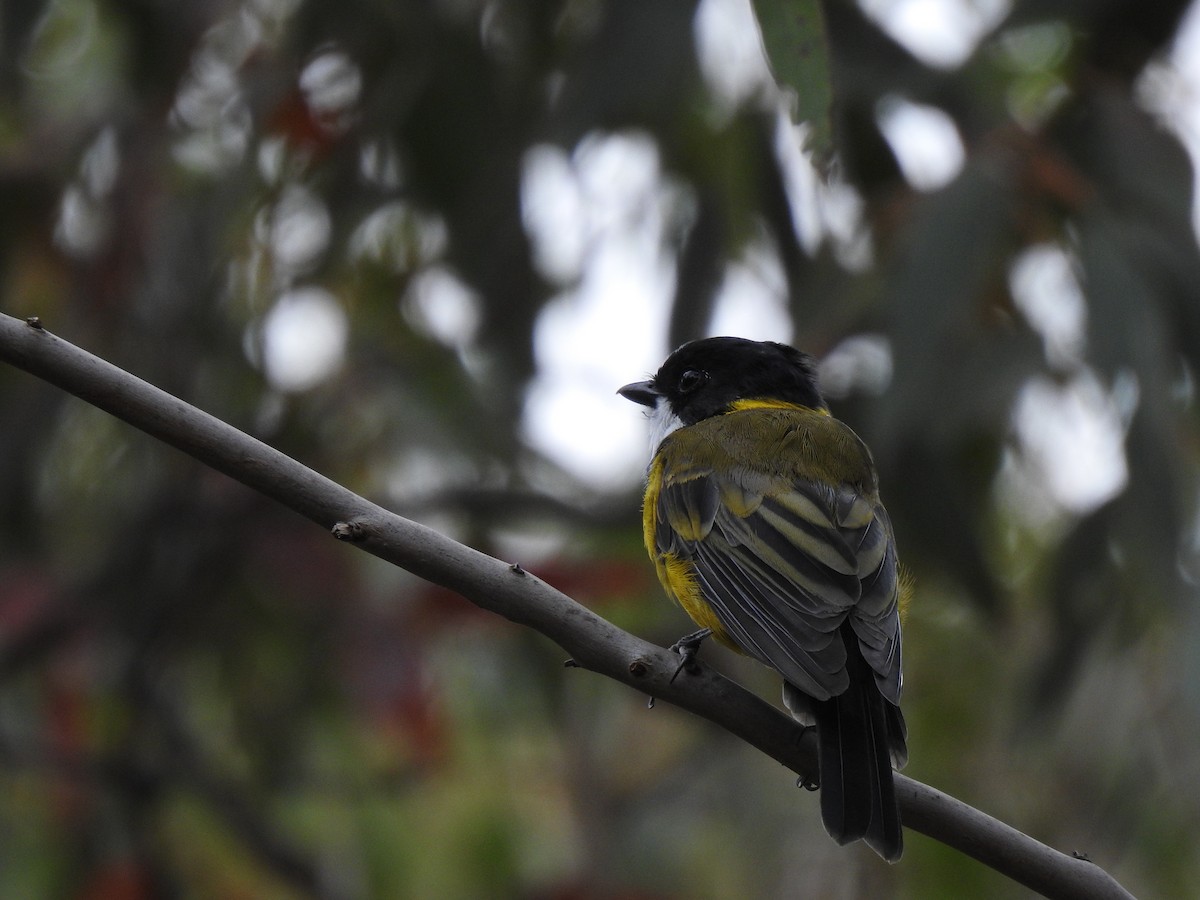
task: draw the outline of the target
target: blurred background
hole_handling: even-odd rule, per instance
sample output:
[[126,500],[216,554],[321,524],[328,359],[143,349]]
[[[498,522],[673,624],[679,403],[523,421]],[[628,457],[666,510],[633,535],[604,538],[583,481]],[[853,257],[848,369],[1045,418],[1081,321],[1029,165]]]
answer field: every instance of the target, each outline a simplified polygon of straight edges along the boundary
[[[685,340],[719,332],[789,341],[819,356],[830,403],[872,446],[916,596],[905,629],[911,774],[1063,850],[1086,853],[1141,897],[1187,897],[1200,881],[1200,539],[1196,375],[1200,370],[1200,271],[1191,158],[1200,146],[1200,16],[1187,3],[1056,0],[524,0],[6,0],[0,8],[0,304],[272,444],[369,498],[538,574],[638,636],[668,644],[691,626],[661,595],[640,544],[638,505],[648,435],[638,409],[614,395]],[[333,540],[309,523],[28,375],[0,366],[0,896],[28,898],[435,898],[1024,897],[1028,892],[911,831],[902,863],[889,868],[861,846],[836,848],[791,774],[710,725],[578,669],[553,644]],[[707,660],[774,701],[776,676],[707,646]]]

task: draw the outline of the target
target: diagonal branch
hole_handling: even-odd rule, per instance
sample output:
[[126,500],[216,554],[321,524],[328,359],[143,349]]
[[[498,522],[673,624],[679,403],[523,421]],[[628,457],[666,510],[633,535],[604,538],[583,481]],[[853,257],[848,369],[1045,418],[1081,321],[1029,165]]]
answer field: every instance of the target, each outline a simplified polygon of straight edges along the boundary
[[[466,547],[430,529],[390,513],[248,435],[49,333],[36,318],[22,321],[0,313],[0,358],[85,400],[288,507],[362,549],[434,583],[456,591],[480,607],[538,631],[560,645],[577,664],[711,720],[804,777],[816,776],[815,741],[802,736],[798,726],[774,707],[702,665],[687,677],[671,680],[679,658],[620,629],[523,570]],[[899,774],[895,776],[904,824],[966,854],[1049,898],[1131,898],[1101,867],[1057,851],[931,787]]]

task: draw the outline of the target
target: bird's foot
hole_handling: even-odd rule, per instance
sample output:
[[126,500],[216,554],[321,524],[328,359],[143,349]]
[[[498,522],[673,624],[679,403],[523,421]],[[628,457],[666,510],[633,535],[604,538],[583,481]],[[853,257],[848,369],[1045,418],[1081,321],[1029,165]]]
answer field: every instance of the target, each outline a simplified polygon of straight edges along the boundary
[[678,674],[693,663],[704,640],[711,636],[712,628],[704,628],[679,638],[669,649],[680,656],[680,662],[669,682],[673,683]]
[[[801,774],[797,779],[796,784],[798,788],[802,788],[810,792],[818,790],[820,786],[819,777],[815,778],[810,774]],[[800,738],[801,741],[811,734],[815,735],[816,729],[814,725],[801,725]]]
[[808,776],[802,775],[797,778],[796,786],[810,792],[818,790],[820,786],[819,781],[813,779]]

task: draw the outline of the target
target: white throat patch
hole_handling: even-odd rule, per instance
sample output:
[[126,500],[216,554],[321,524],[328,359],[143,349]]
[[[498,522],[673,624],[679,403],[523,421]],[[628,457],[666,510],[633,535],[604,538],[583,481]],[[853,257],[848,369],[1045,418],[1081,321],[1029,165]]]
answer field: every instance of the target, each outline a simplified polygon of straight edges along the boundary
[[672,412],[668,399],[661,396],[657,400],[655,407],[645,413],[651,424],[650,435],[650,457],[653,458],[663,440],[674,431],[683,426],[681,419]]

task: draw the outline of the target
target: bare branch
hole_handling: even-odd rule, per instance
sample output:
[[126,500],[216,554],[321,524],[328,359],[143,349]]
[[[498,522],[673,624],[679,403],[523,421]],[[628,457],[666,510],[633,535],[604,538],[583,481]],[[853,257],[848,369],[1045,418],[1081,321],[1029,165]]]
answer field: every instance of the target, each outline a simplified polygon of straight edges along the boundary
[[[47,332],[36,319],[24,321],[0,314],[0,359],[54,384],[277,501],[327,529],[337,537],[432,582],[458,592],[476,605],[540,632],[560,645],[577,664],[709,719],[804,777],[816,777],[815,742],[776,708],[704,666],[671,683],[679,658],[618,628],[520,568],[482,554],[421,525],[392,514],[246,434]],[[895,777],[904,825],[951,846],[1051,899],[1132,897],[1098,865],[1059,852],[945,794],[899,774]]]

